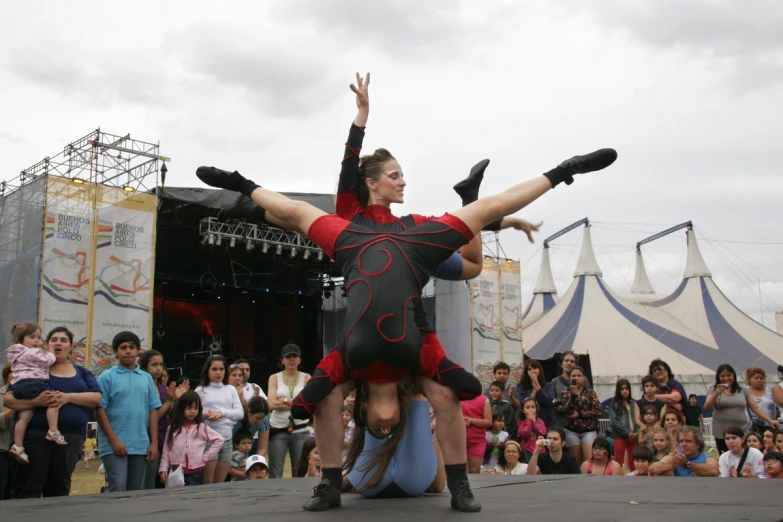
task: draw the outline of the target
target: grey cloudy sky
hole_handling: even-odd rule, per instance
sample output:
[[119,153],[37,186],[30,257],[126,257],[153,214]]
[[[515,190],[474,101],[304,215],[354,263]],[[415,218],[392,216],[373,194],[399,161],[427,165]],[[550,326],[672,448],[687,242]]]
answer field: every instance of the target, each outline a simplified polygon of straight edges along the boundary
[[[245,172],[273,190],[333,192],[344,140],[356,107],[348,87],[355,71],[372,71],[371,112],[365,148],[387,147],[399,158],[408,179],[406,202],[397,212],[442,213],[459,205],[450,187],[480,158],[491,158],[483,193],[493,192],[546,170],[567,157],[609,145],[619,150],[619,160],[611,169],[558,189],[519,214],[546,221],[541,238],[584,216],[595,220],[594,245],[606,279],[618,292],[627,292],[633,277],[634,242],[670,225],[693,219],[706,260],[722,290],[748,314],[772,326],[772,311],[783,308],[783,238],[780,233],[780,138],[783,134],[783,4],[775,0],[740,1],[503,1],[483,2],[431,1],[291,0],[263,2],[231,2],[218,9],[215,2],[13,2],[0,5],[0,72],[2,79],[0,144],[5,180],[99,126],[106,131],[161,143],[161,153],[173,157],[167,181],[174,186],[199,186],[194,168],[206,163]],[[648,269],[657,292],[670,292],[681,277],[684,260],[684,233],[646,246]],[[528,300],[540,257],[518,234],[505,231],[500,238],[507,256],[523,260],[524,299]],[[552,250],[553,271],[562,293],[570,283],[581,235],[574,233],[561,239]]]

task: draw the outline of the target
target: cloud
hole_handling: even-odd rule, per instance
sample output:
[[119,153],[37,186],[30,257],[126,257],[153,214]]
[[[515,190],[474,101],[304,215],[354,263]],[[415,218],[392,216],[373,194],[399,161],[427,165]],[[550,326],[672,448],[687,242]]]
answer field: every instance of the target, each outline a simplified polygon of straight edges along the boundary
[[[692,53],[709,57],[718,68],[725,69],[732,78],[734,93],[747,94],[763,87],[783,81],[783,12],[783,4],[775,0],[760,0],[756,2],[746,2],[695,0],[688,2],[681,2],[674,0],[661,0],[654,2],[632,2],[616,0],[590,3],[589,14],[599,22],[613,30],[623,31],[651,46]],[[585,6],[568,0],[565,4]]]
[[27,141],[21,137],[11,133],[4,131],[0,131],[0,140],[16,145],[20,145],[28,143]]
[[[495,36],[490,25],[481,23],[476,13],[469,13],[470,5],[449,0],[398,0],[391,2],[370,2],[363,0],[339,0],[328,2],[316,0],[292,0],[280,4],[271,13],[287,23],[305,22],[322,37],[328,37],[341,42],[344,53],[359,49],[367,49],[400,59],[418,62],[441,61],[445,59],[456,59],[470,51],[475,43],[490,40]],[[483,16],[487,16],[491,7],[482,5]]]
[[231,31],[208,25],[201,25],[168,37],[163,46],[170,59],[182,68],[182,85],[191,94],[197,94],[212,103],[221,103],[221,98],[232,96],[238,97],[253,109],[270,116],[304,118],[320,111],[331,103],[343,82],[335,82],[335,66],[328,48],[308,36],[289,34],[291,42],[283,45],[279,37],[260,31],[255,33],[238,30]]
[[161,89],[167,82],[165,71],[151,56],[130,50],[114,51],[101,50],[87,51],[75,44],[49,39],[47,43],[34,46],[25,45],[17,48],[9,55],[8,68],[11,73],[24,80],[54,91],[65,97],[72,97],[95,104],[125,104],[160,105],[166,102],[166,89]]

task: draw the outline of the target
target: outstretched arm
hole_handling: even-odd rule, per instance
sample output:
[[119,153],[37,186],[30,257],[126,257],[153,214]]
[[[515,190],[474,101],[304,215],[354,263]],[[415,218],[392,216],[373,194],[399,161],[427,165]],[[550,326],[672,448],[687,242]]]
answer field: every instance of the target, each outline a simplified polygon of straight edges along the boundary
[[357,186],[360,181],[359,161],[364,135],[364,129],[366,125],[369,113],[369,100],[368,89],[370,81],[369,72],[363,80],[357,72],[356,76],[357,80],[356,85],[351,84],[350,88],[356,94],[357,114],[349,132],[348,140],[345,146],[337,193],[336,209],[337,215],[346,219],[350,219],[363,209],[359,202],[356,195]]

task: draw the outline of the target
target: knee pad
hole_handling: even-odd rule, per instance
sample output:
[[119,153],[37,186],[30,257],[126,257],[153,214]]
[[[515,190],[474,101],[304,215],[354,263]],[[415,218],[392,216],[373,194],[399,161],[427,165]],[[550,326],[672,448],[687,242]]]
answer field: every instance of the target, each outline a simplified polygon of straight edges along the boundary
[[474,375],[455,363],[444,357],[439,364],[437,373],[433,378],[437,382],[453,390],[457,395],[458,399],[462,401],[472,399],[482,394],[483,390],[480,382]]
[[320,402],[331,393],[333,386],[331,379],[323,369],[317,368],[312,377],[305,386],[303,390],[297,396],[292,403],[291,410],[291,414],[295,419],[304,420],[311,418],[317,407]]

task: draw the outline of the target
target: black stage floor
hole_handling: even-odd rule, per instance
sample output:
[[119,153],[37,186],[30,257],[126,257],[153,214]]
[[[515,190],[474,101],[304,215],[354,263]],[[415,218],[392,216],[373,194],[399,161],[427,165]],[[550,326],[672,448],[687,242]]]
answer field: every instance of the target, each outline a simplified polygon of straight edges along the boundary
[[135,520],[167,522],[272,520],[278,522],[297,520],[328,520],[373,522],[389,520],[442,520],[446,518],[499,521],[524,519],[543,521],[575,520],[580,522],[601,521],[645,522],[662,520],[695,522],[776,521],[783,519],[783,481],[688,478],[653,478],[581,476],[515,477],[481,475],[471,480],[475,494],[484,505],[480,514],[464,514],[450,511],[448,494],[428,495],[413,499],[366,500],[355,494],[343,494],[343,508],[320,513],[306,513],[301,508],[315,484],[315,479],[268,480],[204,486],[180,489],[0,502],[0,518],[1,522],[38,521],[64,522],[73,520],[82,522],[103,521],[121,522]]

